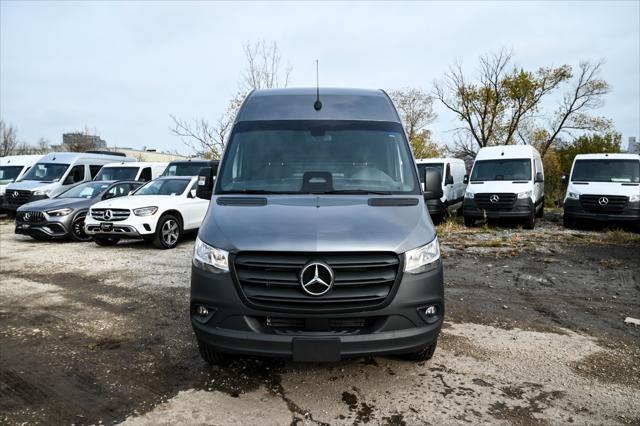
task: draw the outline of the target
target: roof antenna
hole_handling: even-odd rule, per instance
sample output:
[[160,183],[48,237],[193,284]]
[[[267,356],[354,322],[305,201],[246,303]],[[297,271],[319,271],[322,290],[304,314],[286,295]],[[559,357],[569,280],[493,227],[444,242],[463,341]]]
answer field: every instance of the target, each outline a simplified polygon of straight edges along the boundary
[[318,61],[316,58],[316,75],[317,95],[316,100],[314,104],[314,109],[319,112],[322,108],[322,102],[320,101],[319,92],[319,80]]

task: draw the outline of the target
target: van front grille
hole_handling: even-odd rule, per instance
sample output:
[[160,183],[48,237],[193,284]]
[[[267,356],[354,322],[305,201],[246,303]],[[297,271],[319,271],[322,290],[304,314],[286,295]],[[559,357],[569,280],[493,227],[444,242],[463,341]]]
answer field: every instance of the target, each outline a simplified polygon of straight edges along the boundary
[[100,221],[106,221],[110,222],[117,221],[121,221],[125,220],[129,217],[130,213],[130,209],[112,209],[99,208],[95,209],[91,209],[91,215],[93,219]]
[[5,203],[9,205],[17,207],[22,205],[26,203],[30,200],[32,196],[32,192],[27,190],[7,190],[4,196]]
[[513,193],[477,193],[474,198],[477,207],[484,210],[490,210],[509,209],[513,208],[517,198],[517,195]]
[[[310,312],[362,310],[379,308],[387,302],[393,289],[399,280],[401,261],[395,253],[332,253],[244,252],[236,255],[233,260],[235,278],[239,288],[249,305],[258,308],[291,312],[299,311]],[[326,263],[334,272],[334,283],[331,290],[320,296],[312,296],[303,291],[300,281],[300,274],[305,265],[315,261]]]
[[375,318],[291,318],[267,317],[262,319],[263,324],[270,329],[277,332],[282,333],[313,332],[355,333],[361,330],[372,326],[375,322]]
[[584,210],[593,212],[608,213],[620,213],[627,207],[628,201],[628,197],[624,196],[606,195],[580,195],[580,202]]

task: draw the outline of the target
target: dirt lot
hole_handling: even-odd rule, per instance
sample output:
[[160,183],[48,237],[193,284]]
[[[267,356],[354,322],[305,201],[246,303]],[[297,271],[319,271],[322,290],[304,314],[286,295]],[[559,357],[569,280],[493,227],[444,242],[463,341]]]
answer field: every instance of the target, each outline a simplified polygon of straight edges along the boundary
[[172,251],[160,251],[145,243],[133,242],[110,248],[71,242],[41,243],[13,233],[13,225],[5,220],[0,226],[0,423],[87,424],[111,423],[148,424],[168,423],[331,424],[526,424],[539,423],[640,424],[640,327],[623,324],[626,316],[640,318],[640,236],[628,232],[600,230],[564,231],[552,213],[534,232],[505,227],[465,229],[453,221],[439,227],[446,270],[447,323],[432,361],[416,364],[392,357],[348,360],[335,364],[299,364],[276,360],[240,359],[226,367],[208,367],[200,360],[188,320],[189,269],[193,238]]

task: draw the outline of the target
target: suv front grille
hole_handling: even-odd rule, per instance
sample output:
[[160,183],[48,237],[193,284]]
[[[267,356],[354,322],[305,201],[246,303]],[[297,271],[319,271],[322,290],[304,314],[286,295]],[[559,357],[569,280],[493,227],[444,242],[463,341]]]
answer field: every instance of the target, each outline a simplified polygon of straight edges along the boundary
[[37,223],[46,221],[43,212],[39,211],[18,211],[16,214],[16,220],[19,221],[29,223]]
[[[394,253],[312,253],[264,252],[244,252],[233,256],[234,276],[242,293],[250,305],[259,308],[292,312],[297,311],[311,312],[375,309],[384,305],[399,280],[400,258]],[[325,262],[334,272],[334,285],[329,292],[321,296],[311,296],[303,291],[299,279],[302,268],[312,261]]]
[[5,203],[12,206],[20,206],[26,203],[30,200],[32,196],[32,192],[27,190],[7,190],[4,196]]
[[627,207],[628,197],[624,196],[604,195],[580,195],[580,201],[584,210],[588,211],[604,213],[618,213],[623,211]]
[[[475,195],[475,202],[478,208],[485,210],[509,209],[513,207],[516,201],[517,195],[513,193],[479,193]],[[493,196],[497,196],[498,198],[496,202],[492,202],[491,200]]]
[[91,215],[95,220],[102,221],[109,221],[109,222],[126,220],[130,214],[130,210],[126,209],[112,209],[99,208],[95,209],[91,209]]

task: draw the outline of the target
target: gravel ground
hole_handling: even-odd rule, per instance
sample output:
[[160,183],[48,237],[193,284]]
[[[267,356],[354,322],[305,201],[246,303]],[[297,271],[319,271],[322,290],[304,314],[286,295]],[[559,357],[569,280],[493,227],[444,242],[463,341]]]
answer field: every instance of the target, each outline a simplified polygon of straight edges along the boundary
[[225,367],[208,367],[200,360],[188,320],[189,267],[193,238],[166,252],[142,242],[133,242],[101,248],[92,243],[39,242],[13,234],[13,225],[5,220],[0,228],[0,423],[87,424],[111,423],[148,424],[178,423],[255,424],[484,424],[574,423],[579,424],[640,424],[640,328],[623,324],[624,316],[640,317],[640,237],[627,232],[597,230],[563,231],[552,214],[534,232],[507,228],[462,228],[454,221],[439,227],[446,273],[447,321],[433,360],[416,364],[392,357],[362,358],[331,364],[301,364],[280,360],[242,358]]

